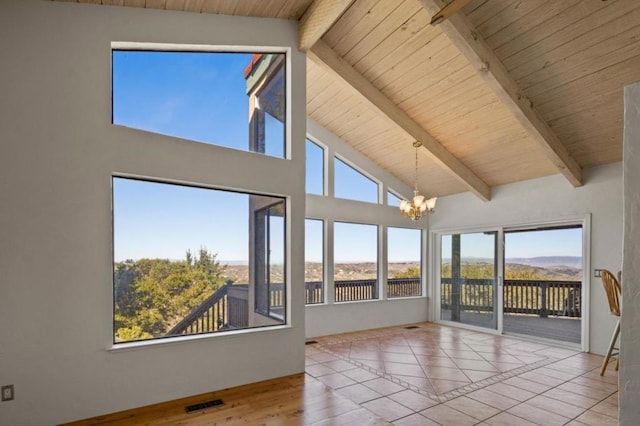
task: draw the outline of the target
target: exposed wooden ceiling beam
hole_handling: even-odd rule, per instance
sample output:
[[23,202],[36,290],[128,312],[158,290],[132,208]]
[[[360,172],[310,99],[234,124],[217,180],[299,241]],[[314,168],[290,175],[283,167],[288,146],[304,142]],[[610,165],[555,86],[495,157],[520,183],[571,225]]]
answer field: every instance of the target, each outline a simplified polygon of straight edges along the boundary
[[456,13],[472,0],[451,0],[447,5],[443,7],[436,13],[432,17],[430,23],[432,25],[436,25],[442,22],[451,16]]
[[[474,28],[463,14],[459,13],[450,17],[438,26],[474,67],[477,72],[486,82],[499,99],[522,125],[528,133],[540,146],[548,157],[565,177],[576,187],[583,185],[582,169],[559,139],[555,133],[536,110],[515,81],[511,76],[481,35]],[[441,3],[437,0],[421,0],[423,6],[429,13],[434,13],[440,10]]]
[[354,91],[358,95],[383,117],[421,143],[438,163],[450,171],[475,194],[484,201],[488,201],[490,197],[490,187],[401,109],[380,91],[368,80],[325,43],[320,40],[308,51],[308,56],[323,69],[331,74],[335,75],[345,82],[347,87]]
[[338,19],[350,6],[354,0],[314,0],[300,19],[299,22],[299,50],[305,52],[309,50],[333,25]]

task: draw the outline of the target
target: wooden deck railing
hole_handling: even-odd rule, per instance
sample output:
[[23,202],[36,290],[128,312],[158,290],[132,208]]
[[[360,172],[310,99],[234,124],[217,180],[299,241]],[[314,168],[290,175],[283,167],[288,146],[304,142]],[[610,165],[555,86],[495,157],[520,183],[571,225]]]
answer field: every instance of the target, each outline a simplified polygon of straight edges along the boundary
[[504,311],[508,313],[534,314],[542,317],[555,316],[581,317],[581,281],[549,281],[527,280],[506,280],[504,287]]
[[218,331],[224,327],[228,319],[228,300],[227,296],[228,288],[231,284],[226,284],[217,290],[201,304],[195,308],[182,320],[166,333],[166,336],[170,336]]
[[[335,302],[357,301],[376,299],[378,292],[376,279],[367,279],[363,280],[335,280]],[[391,298],[402,297],[421,296],[421,283],[419,278],[401,278],[399,279],[388,279],[387,284],[387,297]],[[305,282],[306,294],[306,304],[316,304],[324,302],[323,293],[323,282]]]
[[[580,317],[581,313],[580,301],[581,281],[553,281],[531,280],[505,280],[503,290],[503,313],[533,314],[541,317],[554,316]],[[494,279],[460,279],[459,290],[456,294],[451,278],[441,278],[441,305],[443,309],[458,309],[463,311],[486,312],[494,311],[493,302]]]
[[[504,293],[504,313],[531,314],[542,317],[557,316],[580,317],[580,299],[581,281],[505,280],[503,289]],[[167,333],[167,336],[213,332],[225,329],[244,328],[248,326],[248,284],[226,284],[215,292]],[[490,312],[494,310],[493,301],[494,281],[490,279],[460,279],[459,290],[456,294],[451,278],[441,278],[441,305],[443,309],[455,309],[459,311]],[[335,280],[335,301],[340,302],[377,299],[377,279],[367,280]],[[421,284],[418,278],[408,279],[388,279],[387,294],[388,298],[416,296],[421,295]],[[323,284],[319,282],[305,282],[307,304],[323,303]],[[281,308],[285,306],[285,291],[283,283],[270,283],[271,308]]]
[[355,301],[375,299],[377,298],[377,279],[366,279],[364,280],[337,280],[334,282],[335,286],[335,302]]
[[305,282],[305,304],[316,304],[323,303],[324,299],[323,282],[319,281],[312,282]]
[[387,279],[387,298],[405,297],[420,296],[422,293],[422,287],[420,278],[396,278],[392,279]]
[[[165,335],[170,336],[213,332],[225,329],[244,328],[248,326],[248,284],[227,284],[218,290],[192,311]],[[343,280],[335,282],[336,302],[376,299],[377,295],[377,287],[375,278],[370,280]],[[419,296],[421,292],[421,285],[418,277],[408,279],[388,279],[388,297],[400,297]],[[307,304],[316,304],[324,302],[323,282],[305,282],[305,298]],[[283,308],[285,300],[285,291],[283,283],[270,283],[271,308]]]

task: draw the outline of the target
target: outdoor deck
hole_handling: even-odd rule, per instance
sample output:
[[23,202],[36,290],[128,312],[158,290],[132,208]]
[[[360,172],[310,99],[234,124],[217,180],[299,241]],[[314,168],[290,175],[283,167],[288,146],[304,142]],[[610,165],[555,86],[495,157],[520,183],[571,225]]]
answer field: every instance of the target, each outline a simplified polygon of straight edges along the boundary
[[[521,334],[573,343],[581,343],[581,313],[580,298],[581,282],[566,281],[504,280],[503,332]],[[248,285],[228,283],[219,289],[166,334],[174,335],[210,332],[236,328],[245,328],[248,324]],[[441,319],[473,325],[495,330],[494,305],[495,287],[493,279],[460,279],[442,278],[440,286],[441,292]],[[336,302],[377,299],[378,295],[378,283],[376,279],[338,281],[334,282]],[[389,279],[387,283],[387,298],[421,296],[420,278]],[[269,307],[274,310],[283,309],[286,289],[282,283],[270,283],[269,288]],[[324,303],[324,286],[322,282],[305,282],[307,304]]]
[[[581,322],[580,318],[557,317],[549,317],[545,318],[534,315],[525,315],[505,314],[503,321],[503,331],[508,334],[517,334],[526,335],[572,343],[580,344],[581,340]],[[495,329],[493,314],[487,313],[461,312],[461,323],[492,329]],[[443,311],[441,317],[442,320],[451,321],[450,311]]]

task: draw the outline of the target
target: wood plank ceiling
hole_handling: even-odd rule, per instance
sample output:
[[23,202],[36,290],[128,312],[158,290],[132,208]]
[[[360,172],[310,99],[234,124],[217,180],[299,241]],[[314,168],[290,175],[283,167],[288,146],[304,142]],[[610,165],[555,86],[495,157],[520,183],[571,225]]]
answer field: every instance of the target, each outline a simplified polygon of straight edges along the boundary
[[[413,140],[420,140],[425,148],[419,150],[419,185],[423,193],[436,197],[470,190],[484,200],[490,199],[490,187],[558,173],[562,173],[573,186],[582,185],[582,168],[622,161],[623,87],[640,79],[640,2],[634,0],[264,0],[79,0],[78,3],[93,3],[205,13],[285,18],[301,21],[300,50],[308,51],[307,90],[307,115],[411,186],[413,182]],[[444,19],[431,26],[430,22],[437,12],[446,7]]]

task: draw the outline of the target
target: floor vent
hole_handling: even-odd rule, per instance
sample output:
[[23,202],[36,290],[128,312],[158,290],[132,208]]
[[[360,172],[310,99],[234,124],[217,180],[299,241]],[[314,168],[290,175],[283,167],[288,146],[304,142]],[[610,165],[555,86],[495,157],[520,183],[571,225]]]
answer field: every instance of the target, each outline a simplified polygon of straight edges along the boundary
[[403,328],[407,329],[416,329],[420,327],[418,326],[407,326]]
[[225,405],[221,399],[217,399],[215,400],[208,401],[201,403],[195,404],[187,406],[185,408],[186,413],[191,413],[209,408]]
[[315,340],[307,340],[305,343],[305,345],[317,344],[318,342]]

